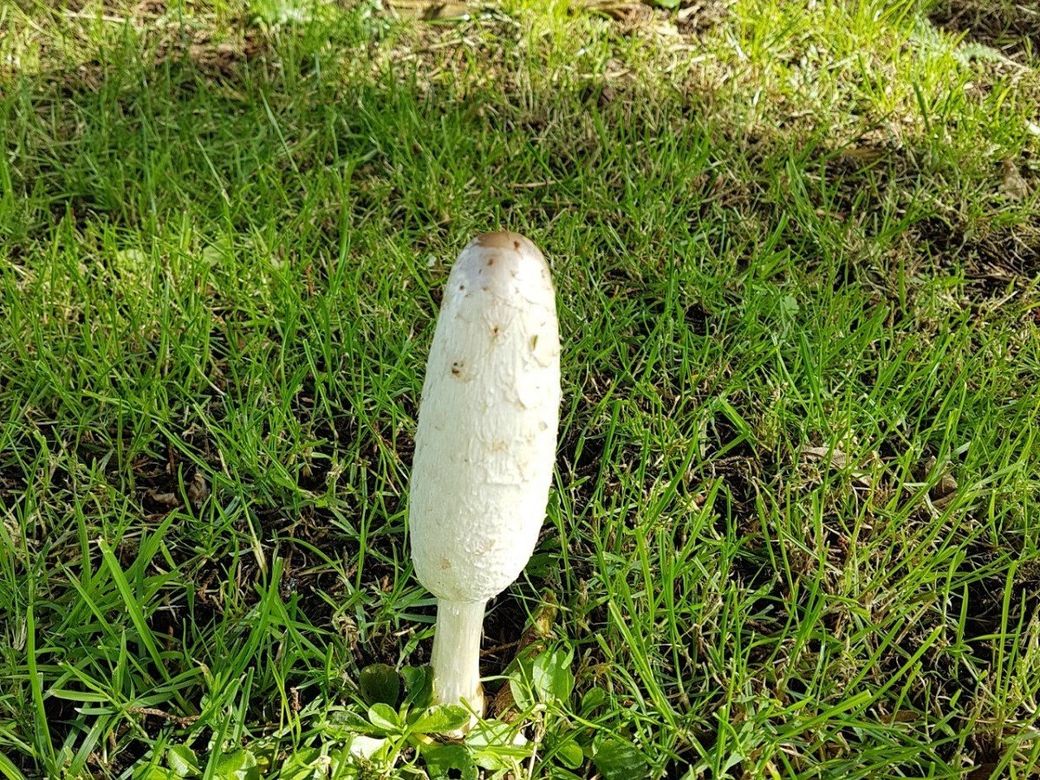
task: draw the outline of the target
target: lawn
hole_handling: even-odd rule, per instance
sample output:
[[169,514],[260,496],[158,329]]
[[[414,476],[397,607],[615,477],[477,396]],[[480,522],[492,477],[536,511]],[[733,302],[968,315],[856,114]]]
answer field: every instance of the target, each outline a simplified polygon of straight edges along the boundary
[[[702,2],[512,2],[425,10],[416,2],[272,0],[6,0],[0,14],[0,777],[174,778],[473,777],[732,778],[1035,778],[1040,749],[1040,18],[1027,0],[710,0]],[[501,227],[525,233],[543,249],[554,271],[563,347],[563,402],[556,474],[543,535],[525,574],[489,606],[482,667],[493,711],[462,743],[445,738],[455,714],[426,708],[435,601],[414,579],[407,541],[407,488],[423,369],[449,265],[472,235]]]

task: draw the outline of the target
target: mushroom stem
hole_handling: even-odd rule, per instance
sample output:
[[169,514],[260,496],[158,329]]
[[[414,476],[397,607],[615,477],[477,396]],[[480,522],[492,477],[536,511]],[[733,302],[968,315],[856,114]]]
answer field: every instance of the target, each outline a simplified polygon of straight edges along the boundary
[[457,703],[464,699],[478,715],[482,715],[484,702],[480,678],[479,662],[482,628],[486,602],[468,603],[439,599],[432,657],[434,676],[434,699],[439,703]]

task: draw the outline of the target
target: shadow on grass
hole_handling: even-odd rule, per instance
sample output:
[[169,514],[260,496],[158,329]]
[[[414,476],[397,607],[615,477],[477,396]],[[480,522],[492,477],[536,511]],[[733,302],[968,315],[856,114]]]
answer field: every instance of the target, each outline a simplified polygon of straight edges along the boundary
[[929,12],[929,19],[937,26],[951,32],[964,34],[967,40],[993,47],[1016,59],[1036,59],[1040,54],[1040,14],[1032,5],[1011,0],[940,0]]

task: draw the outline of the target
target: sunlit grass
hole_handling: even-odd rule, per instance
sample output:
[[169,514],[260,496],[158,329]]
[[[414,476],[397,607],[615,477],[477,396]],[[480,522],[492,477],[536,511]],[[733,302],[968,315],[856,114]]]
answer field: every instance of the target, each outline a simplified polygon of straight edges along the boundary
[[[564,350],[564,398],[557,475],[544,535],[525,575],[490,608],[484,669],[492,695],[510,674],[522,709],[513,726],[494,725],[459,750],[487,773],[611,777],[1026,777],[1040,759],[1039,447],[1040,273],[1038,62],[1032,49],[934,27],[938,3],[707,3],[696,18],[634,4],[513,3],[466,18],[420,22],[371,2],[350,8],[269,3],[86,3],[73,12],[30,1],[0,11],[0,466],[0,775],[357,777],[363,752],[375,777],[462,761],[408,721],[389,726],[359,682],[361,669],[385,662],[411,675],[429,659],[434,602],[412,577],[405,532],[407,483],[421,374],[448,265],[472,234],[501,226],[525,232],[546,251],[557,283]],[[519,665],[515,645],[533,613],[542,629]],[[556,685],[529,691],[532,657],[539,667]]]

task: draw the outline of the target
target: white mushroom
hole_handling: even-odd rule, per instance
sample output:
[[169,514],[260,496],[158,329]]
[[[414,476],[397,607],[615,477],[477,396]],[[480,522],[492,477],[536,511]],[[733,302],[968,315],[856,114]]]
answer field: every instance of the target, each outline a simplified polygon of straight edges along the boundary
[[467,702],[478,713],[483,711],[479,664],[481,634],[486,602],[516,580],[531,555],[544,519],[555,454],[560,402],[559,337],[553,286],[545,259],[532,241],[512,232],[481,234],[462,251],[450,272],[428,360],[419,413],[410,491],[410,533],[412,558],[419,581],[439,599],[433,651],[434,696],[437,703]]

